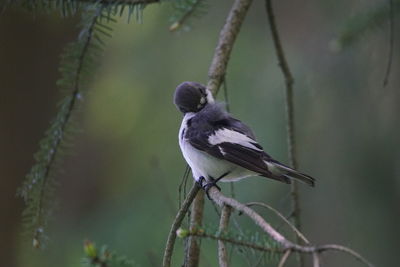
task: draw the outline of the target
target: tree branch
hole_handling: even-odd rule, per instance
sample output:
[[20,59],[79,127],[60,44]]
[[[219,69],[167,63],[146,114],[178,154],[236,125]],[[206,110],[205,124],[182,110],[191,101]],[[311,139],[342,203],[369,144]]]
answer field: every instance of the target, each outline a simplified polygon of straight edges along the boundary
[[291,253],[291,250],[286,250],[286,251],[282,257],[278,265],[278,267],[283,267],[289,257]]
[[300,238],[304,241],[304,243],[308,244],[310,243],[304,235],[288,220],[287,220],[285,216],[283,215],[278,211],[272,207],[265,203],[259,202],[250,202],[245,204],[250,207],[256,205],[256,206],[260,206],[268,209],[275,213],[278,217],[284,221],[297,235]]
[[208,234],[203,231],[196,231],[192,232],[188,231],[185,236],[194,236],[202,238],[207,238],[218,241],[219,242],[224,242],[229,243],[233,245],[245,247],[256,250],[264,252],[273,253],[280,253],[282,254],[286,252],[286,250],[275,248],[267,247],[252,243],[244,241],[218,235],[214,235]]
[[224,79],[228,63],[233,46],[248,9],[250,7],[252,0],[236,0],[233,5],[228,16],[226,21],[220,33],[218,43],[216,47],[211,65],[209,69],[208,75],[209,79],[207,85],[207,87],[215,96],[221,84]]
[[[219,231],[220,234],[223,234],[227,230],[229,222],[230,215],[231,213],[231,209],[230,207],[225,205],[226,206],[223,206],[220,218]],[[218,243],[218,254],[219,266],[222,267],[228,267],[228,259],[226,247],[223,241],[219,240]]]
[[[286,100],[285,102],[287,118],[287,137],[288,155],[290,164],[295,170],[298,167],[296,155],[297,155],[296,150],[294,115],[293,92],[293,86],[294,80],[285,56],[281,43],[275,20],[275,17],[272,5],[272,0],[266,0],[266,10],[273,41],[275,47],[276,53],[281,70],[285,80],[286,88],[285,92],[286,94]],[[300,206],[298,183],[297,181],[293,181],[291,185],[292,212],[291,215],[293,218],[294,223],[297,229],[301,231]],[[300,266],[304,266],[304,260],[300,257],[298,259]],[[296,238],[296,242],[299,243],[300,239],[297,235]]]
[[[193,202],[192,211],[190,221],[190,229],[191,231],[201,226],[202,222],[204,206],[204,191],[200,190],[197,194]],[[187,267],[194,267],[198,266],[199,262],[200,254],[200,244],[198,240],[194,237],[189,237],[187,254],[185,255],[186,259],[185,262]]]
[[247,206],[232,198],[230,198],[222,194],[216,187],[211,187],[208,192],[211,198],[215,203],[221,207],[228,205],[240,212],[244,213],[246,215],[265,232],[274,240],[281,245],[284,251],[289,250],[294,252],[298,252],[304,254],[310,254],[319,253],[330,250],[335,250],[347,253],[351,255],[369,267],[373,267],[374,266],[363,257],[359,254],[349,248],[342,246],[333,244],[325,245],[318,246],[306,245],[305,246],[291,242],[276,230],[257,213],[253,210]]
[[320,267],[320,264],[319,253],[316,252],[312,254],[313,256],[313,267]]
[[145,4],[160,3],[160,0],[99,0],[101,1],[95,0],[76,0],[77,2],[88,3],[92,3],[109,4],[128,5],[141,4]]
[[[233,5],[229,13],[225,23],[220,33],[218,43],[216,47],[211,65],[208,73],[209,79],[207,87],[214,95],[216,95],[225,76],[227,66],[233,46],[241,26],[252,0],[236,0]],[[195,224],[201,224],[202,212],[204,204],[204,195],[195,199],[194,203],[194,207],[192,214],[192,218],[196,218],[196,220],[190,220]],[[187,262],[189,266],[198,266],[198,261],[200,250],[199,246],[197,244],[193,244],[194,239],[189,239],[189,247],[188,254],[186,258],[194,261],[192,265],[191,261]],[[204,194],[202,191],[200,194]],[[201,213],[200,217],[198,213]]]
[[176,238],[176,232],[180,226],[193,200],[199,191],[201,189],[197,186],[196,182],[189,192],[182,205],[175,218],[170,230],[167,240],[166,247],[164,251],[163,263],[163,267],[171,266],[171,259],[175,242]]

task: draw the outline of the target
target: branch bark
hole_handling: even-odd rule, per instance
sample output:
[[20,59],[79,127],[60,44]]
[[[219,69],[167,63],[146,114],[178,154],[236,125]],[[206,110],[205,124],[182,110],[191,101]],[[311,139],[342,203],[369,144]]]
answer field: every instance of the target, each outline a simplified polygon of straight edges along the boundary
[[109,4],[113,4],[117,3],[120,5],[124,5],[129,4],[127,5],[138,4],[145,4],[160,3],[160,0],[99,0],[101,1],[95,0],[77,0],[78,2],[87,3],[92,3]]
[[[288,155],[290,164],[295,170],[298,167],[296,154],[297,155],[295,135],[295,126],[293,96],[293,86],[294,80],[287,62],[280,39],[276,23],[272,4],[272,0],[266,0],[266,10],[272,37],[280,67],[285,80],[286,89],[285,92],[286,96],[285,101],[287,120],[287,137]],[[300,199],[298,185],[298,181],[293,181],[291,185],[291,193],[292,211],[291,215],[297,229],[301,230],[301,222]],[[304,266],[304,260],[300,255],[298,259],[300,266]],[[300,243],[300,238],[296,235],[296,242]]]
[[[191,217],[190,222],[190,232],[202,225],[203,212],[204,208],[204,191],[200,190],[197,194],[193,202]],[[199,240],[195,237],[189,237],[187,254],[185,255],[186,259],[185,261],[187,267],[195,267],[199,265],[200,253],[200,245]]]
[[198,184],[194,184],[183,203],[175,218],[170,230],[167,240],[166,247],[164,252],[163,263],[163,267],[167,267],[171,266],[171,260],[174,246],[177,234],[176,233],[176,232],[181,225],[184,218],[193,200],[199,191],[201,189],[196,185]]
[[227,66],[234,43],[239,32],[242,24],[244,20],[246,14],[253,0],[236,0],[233,5],[227,18],[225,24],[222,29],[220,33],[218,43],[216,47],[211,65],[209,69],[208,75],[209,79],[207,84],[207,88],[215,95],[224,79],[226,72]]
[[284,251],[289,250],[293,252],[297,252],[303,254],[310,254],[321,253],[325,251],[334,250],[344,252],[351,255],[366,265],[370,267],[374,266],[358,253],[346,247],[334,244],[324,245],[319,246],[309,245],[305,245],[305,246],[298,244],[292,242],[287,239],[280,233],[276,230],[257,213],[253,210],[244,204],[232,198],[230,198],[222,194],[216,187],[211,187],[208,192],[211,198],[215,203],[221,207],[225,205],[231,206],[234,209],[245,214],[256,224],[274,240],[281,245]]
[[287,261],[291,253],[291,250],[287,250],[282,257],[278,265],[278,267],[284,267],[284,265]]
[[[222,234],[227,230],[229,222],[231,212],[231,208],[230,207],[225,205],[226,206],[223,206],[220,218],[219,231],[220,234]],[[227,267],[229,266],[228,261],[228,257],[226,247],[223,241],[219,240],[218,243],[218,254],[219,266],[222,267]]]
[[265,203],[259,202],[250,202],[245,204],[248,206],[260,206],[268,209],[275,213],[278,217],[282,220],[295,232],[298,237],[304,241],[304,243],[308,244],[310,243],[304,235],[288,220],[287,220],[285,216],[283,215],[278,211],[272,207]]
[[[248,9],[250,7],[252,0],[236,0],[233,5],[230,11],[223,27],[220,33],[219,38],[208,73],[208,79],[207,88],[213,93],[214,97],[218,91],[220,86],[224,79],[228,63],[233,46]],[[200,246],[193,237],[189,241],[189,246],[188,255],[186,255],[187,263],[188,266],[198,266],[198,262],[200,250]],[[196,198],[193,204],[194,207],[192,211],[192,217],[191,221],[195,224],[200,225],[203,211],[204,203],[204,193],[201,192],[203,195]]]

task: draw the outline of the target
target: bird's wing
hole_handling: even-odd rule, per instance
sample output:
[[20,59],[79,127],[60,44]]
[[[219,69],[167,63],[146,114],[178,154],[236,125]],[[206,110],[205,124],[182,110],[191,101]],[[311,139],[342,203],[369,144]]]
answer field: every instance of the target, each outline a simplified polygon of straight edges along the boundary
[[256,141],[253,134],[249,128],[238,120],[232,118],[214,122],[206,127],[208,131],[204,131],[204,121],[203,124],[203,130],[199,131],[195,125],[191,125],[188,129],[185,137],[190,144],[197,149],[203,151],[216,158],[223,159],[264,176],[284,182],[291,183],[287,177],[274,175],[268,168],[267,162],[274,159],[264,152],[262,147]]

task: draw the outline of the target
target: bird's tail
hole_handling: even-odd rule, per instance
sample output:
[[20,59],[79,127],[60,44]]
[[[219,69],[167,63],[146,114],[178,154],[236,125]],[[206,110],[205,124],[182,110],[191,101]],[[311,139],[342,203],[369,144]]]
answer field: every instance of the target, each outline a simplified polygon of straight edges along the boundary
[[310,186],[314,187],[315,183],[315,179],[312,177],[306,174],[302,173],[287,166],[279,162],[274,162],[268,161],[270,162],[266,162],[270,170],[274,175],[278,176],[282,176],[289,180],[294,179],[309,185]]

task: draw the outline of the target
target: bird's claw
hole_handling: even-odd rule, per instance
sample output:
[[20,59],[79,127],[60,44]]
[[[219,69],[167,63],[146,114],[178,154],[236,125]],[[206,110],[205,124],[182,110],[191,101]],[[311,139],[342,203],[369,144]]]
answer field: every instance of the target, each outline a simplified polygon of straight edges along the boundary
[[208,198],[209,199],[211,200],[209,193],[210,188],[215,186],[220,192],[221,190],[221,189],[217,184],[217,183],[219,179],[216,180],[211,178],[212,180],[208,182],[206,182],[206,180],[202,175],[197,182],[196,180],[197,185],[202,188],[205,192]]

